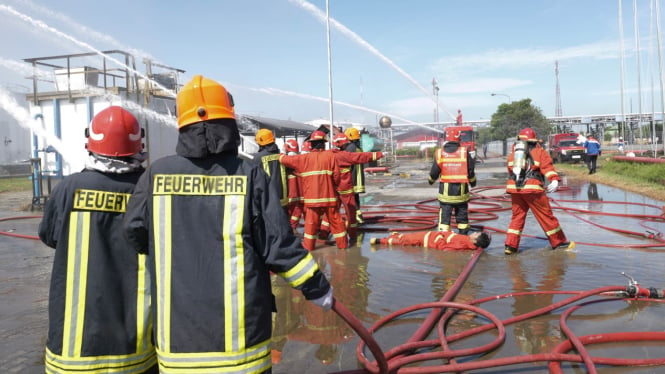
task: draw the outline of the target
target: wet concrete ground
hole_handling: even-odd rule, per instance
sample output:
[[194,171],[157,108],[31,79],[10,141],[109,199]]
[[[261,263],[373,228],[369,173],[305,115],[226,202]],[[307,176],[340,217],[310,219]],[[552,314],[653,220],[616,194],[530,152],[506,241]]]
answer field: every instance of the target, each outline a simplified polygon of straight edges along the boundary
[[[498,232],[493,235],[493,242],[481,257],[456,300],[468,301],[483,297],[525,291],[584,290],[611,285],[626,285],[628,280],[619,274],[626,271],[647,287],[665,288],[663,273],[665,258],[661,249],[638,248],[650,240],[627,235],[602,228],[607,227],[635,231],[665,231],[662,223],[656,224],[615,216],[594,215],[593,211],[620,214],[662,214],[648,206],[617,204],[611,202],[629,202],[662,206],[663,203],[601,185],[592,186],[581,181],[567,180],[563,189],[551,197],[560,200],[574,200],[560,204],[582,210],[572,215],[562,210],[555,211],[568,237],[582,243],[572,252],[546,250],[542,231],[531,216],[527,219],[526,236],[522,242],[522,252],[516,256],[505,256],[502,251],[504,236]],[[367,327],[391,312],[415,304],[439,300],[471,257],[468,252],[424,251],[420,248],[369,246],[369,238],[385,236],[389,233],[368,229],[360,242],[345,252],[332,247],[322,247],[313,253],[335,287],[335,296]],[[43,354],[47,325],[47,299],[53,251],[38,241],[0,235],[0,353],[0,373],[44,373]],[[275,373],[327,373],[358,368],[355,351],[358,341],[356,334],[333,312],[324,313],[276,279],[274,287],[279,311],[275,325]],[[618,302],[586,307],[570,319],[573,329],[579,335],[620,330],[631,331],[665,331],[664,308],[660,303]],[[393,175],[370,175],[367,180],[369,188],[362,201],[369,209],[387,209],[396,204],[411,204],[436,197],[437,185],[429,186],[426,181],[429,164],[403,164],[392,170]],[[508,335],[502,347],[483,359],[546,352],[562,339],[558,313],[508,327]],[[488,303],[486,309],[503,319],[561,300],[566,296],[542,295],[519,299],[509,299]],[[593,349],[594,354],[618,357],[665,357],[665,343],[627,346],[613,345]],[[20,210],[30,203],[30,193],[4,194],[0,195],[0,219],[32,216],[32,212]],[[398,323],[375,336],[385,351],[401,343],[413,332],[413,324]],[[505,170],[500,160],[477,166],[479,186],[503,186]],[[28,218],[0,222],[0,231],[35,236],[39,219]],[[525,364],[487,370],[493,373],[538,373],[546,370],[542,364]],[[485,226],[506,229],[511,212],[496,208],[496,218],[482,222]],[[658,373],[665,368],[603,368],[602,372],[621,373]],[[462,331],[483,322],[471,316],[454,322],[452,328]],[[492,334],[486,334],[459,343],[467,347],[487,342]],[[503,196],[502,188],[489,189],[482,193],[489,198]],[[493,206],[472,203],[471,209],[477,211]],[[568,365],[569,372],[585,372],[584,367]],[[375,226],[400,228],[401,223],[382,223]],[[471,218],[486,219],[487,213],[472,213]],[[486,203],[505,208],[507,204],[490,200]]]

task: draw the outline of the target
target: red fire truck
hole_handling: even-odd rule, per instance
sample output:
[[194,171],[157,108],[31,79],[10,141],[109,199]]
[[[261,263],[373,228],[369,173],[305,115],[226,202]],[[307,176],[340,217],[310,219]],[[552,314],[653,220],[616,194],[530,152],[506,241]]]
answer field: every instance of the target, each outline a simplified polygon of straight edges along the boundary
[[572,162],[576,163],[581,161],[585,161],[586,151],[585,147],[581,144],[578,143],[579,134],[571,132],[572,133],[551,134],[548,139],[548,151],[554,163],[555,162]]
[[444,129],[445,131],[443,140],[447,142],[446,136],[449,132],[460,131],[461,135],[460,144],[468,149],[471,155],[475,160],[476,156],[476,150],[475,143],[476,133],[472,126],[448,126]]

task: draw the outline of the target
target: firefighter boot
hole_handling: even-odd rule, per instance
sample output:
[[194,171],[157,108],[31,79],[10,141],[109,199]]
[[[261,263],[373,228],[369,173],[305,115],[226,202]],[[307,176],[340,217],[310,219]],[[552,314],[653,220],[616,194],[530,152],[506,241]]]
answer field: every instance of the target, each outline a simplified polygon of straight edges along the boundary
[[506,255],[510,255],[514,254],[518,252],[518,249],[510,246],[506,245],[504,251],[504,252]]

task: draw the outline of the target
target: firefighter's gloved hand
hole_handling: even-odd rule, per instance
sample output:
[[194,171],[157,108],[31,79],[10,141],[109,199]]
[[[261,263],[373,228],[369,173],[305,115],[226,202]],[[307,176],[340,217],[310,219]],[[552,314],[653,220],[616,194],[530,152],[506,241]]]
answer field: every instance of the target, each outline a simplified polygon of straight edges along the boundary
[[551,193],[556,191],[558,187],[558,180],[555,180],[551,181],[547,188],[547,192]]
[[330,287],[329,291],[323,296],[319,298],[311,300],[314,304],[321,307],[326,311],[330,310],[332,306],[333,302],[333,289],[334,288]]
[[513,166],[512,171],[515,176],[515,177],[519,179],[521,172],[522,171],[520,167],[514,167]]

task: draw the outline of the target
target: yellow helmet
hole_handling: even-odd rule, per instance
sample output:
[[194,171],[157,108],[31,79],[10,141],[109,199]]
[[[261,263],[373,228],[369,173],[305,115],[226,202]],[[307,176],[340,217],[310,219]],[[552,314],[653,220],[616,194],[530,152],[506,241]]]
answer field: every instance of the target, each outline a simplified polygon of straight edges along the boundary
[[231,94],[220,84],[213,80],[204,77],[200,75],[195,75],[178,93],[176,99],[177,120],[179,129],[192,124],[209,120],[223,118],[228,118],[235,119],[234,104]]
[[259,129],[255,136],[256,141],[259,146],[264,146],[275,142],[273,133],[271,130],[267,129]]
[[360,134],[357,128],[351,127],[352,128],[347,128],[344,132],[348,139],[352,141],[361,139],[360,138]]

